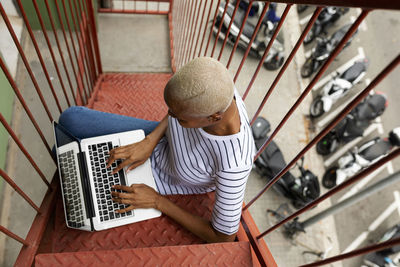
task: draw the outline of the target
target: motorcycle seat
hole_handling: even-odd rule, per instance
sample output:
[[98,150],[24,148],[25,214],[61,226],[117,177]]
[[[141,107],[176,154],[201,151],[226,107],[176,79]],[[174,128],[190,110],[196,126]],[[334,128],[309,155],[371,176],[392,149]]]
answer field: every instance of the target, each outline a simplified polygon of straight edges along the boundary
[[[252,36],[255,29],[255,25],[254,25],[248,21],[246,21],[242,34],[246,36],[250,40]],[[234,18],[234,24],[240,29],[241,26],[245,16],[245,11],[238,9]],[[234,9],[233,7],[228,7],[227,11],[225,12],[231,17],[232,17]]]
[[363,150],[359,151],[359,155],[365,159],[371,162],[378,158],[379,157],[385,155],[391,150],[391,146],[390,142],[382,139],[377,139],[375,143],[367,147]]
[[353,83],[362,72],[366,71],[366,68],[364,63],[360,62],[355,62],[353,66],[346,70],[340,77],[341,78],[350,82],[351,83]]

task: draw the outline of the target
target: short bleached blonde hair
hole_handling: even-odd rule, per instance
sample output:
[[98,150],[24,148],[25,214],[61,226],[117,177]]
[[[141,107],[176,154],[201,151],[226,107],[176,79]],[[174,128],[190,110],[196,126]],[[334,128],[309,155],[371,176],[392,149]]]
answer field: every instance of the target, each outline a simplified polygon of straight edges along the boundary
[[191,61],[178,70],[169,81],[166,86],[164,92],[164,97],[168,105],[177,106],[192,116],[199,117],[209,116],[218,112],[225,112],[233,100],[234,90],[234,82],[228,70],[218,61],[209,57],[200,57]]

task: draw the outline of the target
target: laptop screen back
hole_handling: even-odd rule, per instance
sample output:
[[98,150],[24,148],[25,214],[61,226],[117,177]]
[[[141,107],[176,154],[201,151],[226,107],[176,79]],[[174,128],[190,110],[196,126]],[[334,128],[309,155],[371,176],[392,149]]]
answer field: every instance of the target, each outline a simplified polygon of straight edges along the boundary
[[78,144],[80,140],[67,131],[64,127],[55,122],[54,121],[54,126],[56,143],[56,147],[58,148],[62,146],[73,142],[78,142]]

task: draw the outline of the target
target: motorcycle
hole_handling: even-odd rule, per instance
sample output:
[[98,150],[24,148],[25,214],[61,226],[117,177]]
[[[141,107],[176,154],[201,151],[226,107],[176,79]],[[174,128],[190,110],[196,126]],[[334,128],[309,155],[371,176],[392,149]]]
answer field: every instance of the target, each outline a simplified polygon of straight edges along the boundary
[[339,99],[345,96],[348,92],[355,84],[359,83],[364,76],[365,76],[368,65],[368,59],[364,59],[356,62],[341,74],[337,74],[335,78],[329,81],[322,89],[322,93],[315,98],[311,104],[310,109],[310,118],[316,118],[329,111],[334,103]]
[[309,6],[307,5],[297,5],[297,11],[298,13],[302,13],[306,10],[307,10]]
[[322,183],[325,188],[330,189],[346,180],[349,177],[351,177],[363,169],[371,165],[386,155],[396,146],[400,146],[400,127],[397,127],[390,132],[388,138],[384,138],[377,137],[364,143],[360,147],[356,147],[351,151],[348,152],[338,160],[338,165],[328,169],[323,176]]
[[[227,33],[228,35],[228,42],[233,46],[239,37],[238,47],[239,46],[244,49],[247,49],[254,31],[255,31],[256,26],[247,20],[244,28],[242,34],[238,37],[242,23],[245,16],[246,10],[239,7],[237,11],[228,34],[228,28],[231,21],[235,6],[229,3],[225,14],[222,18],[225,8],[225,3],[221,3],[219,7],[213,32],[218,35],[218,37],[224,40]],[[277,23],[280,19],[276,14],[276,5],[270,3],[270,7],[262,22],[261,27],[264,27],[264,34],[263,38],[257,38],[261,31],[258,32],[256,38],[252,44],[250,53],[261,58],[276,28]],[[282,66],[284,62],[284,39],[282,33],[280,32],[273,43],[269,52],[264,61],[264,66],[269,70],[275,70]],[[221,30],[218,34],[218,30],[221,24],[222,22]]]
[[[311,57],[307,58],[304,64],[301,69],[301,76],[304,78],[310,77],[326,60],[330,54],[343,38],[352,25],[353,24],[349,24],[344,26],[334,33],[331,37],[327,38],[323,37],[316,37],[317,43],[315,47],[312,50]],[[349,46],[354,36],[358,32],[356,31],[353,35],[348,41],[343,48]]]
[[[395,263],[390,257],[392,255],[400,252],[400,245],[396,245],[396,246],[378,251],[373,252],[366,255],[363,260],[364,264],[366,264],[361,267],[392,267],[400,266],[400,262]],[[379,239],[378,243],[385,242],[391,240],[391,239],[400,237],[400,224],[396,224],[384,233],[382,237]]]
[[328,155],[336,150],[340,143],[346,143],[360,136],[362,136],[366,128],[370,125],[371,121],[381,115],[385,110],[387,106],[387,100],[385,95],[379,92],[368,96],[360,103],[342,120],[325,136],[317,143],[316,148],[318,154],[323,155]]
[[309,32],[306,36],[303,42],[304,44],[308,44],[312,42],[316,37],[326,33],[325,31],[330,27],[341,17],[349,11],[349,8],[345,7],[327,7],[322,10],[314,24]]
[[[308,203],[319,197],[320,193],[320,188],[317,176],[314,175],[311,171],[307,170],[303,167],[304,161],[303,157],[300,164],[296,164],[299,169],[301,174],[300,177],[295,177],[289,172],[285,173],[272,187],[280,194],[291,200],[294,207],[298,209],[303,207]],[[256,160],[254,166],[255,170],[263,177],[265,177],[269,180],[273,179],[286,165],[283,155],[276,143],[272,140],[271,142]],[[252,130],[257,150],[261,147],[268,138],[268,133],[270,130],[270,125],[268,121],[262,117],[258,117],[252,126]]]

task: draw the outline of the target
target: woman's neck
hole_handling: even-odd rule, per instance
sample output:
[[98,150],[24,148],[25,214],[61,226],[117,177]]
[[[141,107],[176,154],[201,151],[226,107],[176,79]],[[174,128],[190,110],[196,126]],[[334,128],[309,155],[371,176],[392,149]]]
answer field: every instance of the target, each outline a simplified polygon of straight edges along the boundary
[[240,118],[238,110],[235,99],[234,98],[227,110],[224,112],[221,120],[214,124],[206,127],[203,127],[203,130],[210,134],[222,136],[235,134],[239,132],[240,130]]

